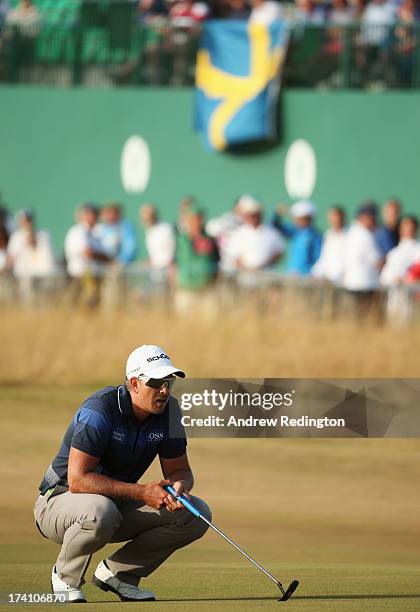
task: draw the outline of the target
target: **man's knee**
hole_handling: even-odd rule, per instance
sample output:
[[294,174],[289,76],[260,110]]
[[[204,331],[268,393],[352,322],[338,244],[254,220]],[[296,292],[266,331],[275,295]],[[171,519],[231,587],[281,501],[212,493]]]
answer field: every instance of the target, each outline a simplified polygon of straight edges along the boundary
[[206,502],[199,498],[194,496],[191,496],[191,500],[194,505],[199,511],[208,521],[212,521],[212,514],[210,509]]
[[[187,511],[189,514],[189,528],[191,531],[191,535],[194,535],[194,539],[199,539],[205,534],[209,527],[207,523],[200,518]],[[208,505],[202,500],[194,496],[191,496],[191,500],[195,507],[199,510],[200,514],[204,516],[208,521],[211,521],[212,517],[211,511]]]
[[114,502],[105,496],[97,495],[91,506],[86,512],[82,523],[83,529],[90,531],[92,536],[95,540],[108,542],[122,521],[122,516]]

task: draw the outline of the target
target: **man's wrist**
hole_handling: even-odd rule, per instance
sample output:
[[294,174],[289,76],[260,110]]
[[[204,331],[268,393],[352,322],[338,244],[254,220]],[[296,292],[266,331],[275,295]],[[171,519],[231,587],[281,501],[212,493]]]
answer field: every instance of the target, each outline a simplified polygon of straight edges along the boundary
[[[143,486],[136,484],[122,482],[118,482],[113,489],[112,493],[112,497],[119,499],[127,500],[134,499],[142,499]],[[142,490],[139,492],[139,486]]]
[[144,501],[144,499],[145,485],[138,483],[134,485],[133,486],[133,498],[135,493],[135,499],[141,499],[139,500]]

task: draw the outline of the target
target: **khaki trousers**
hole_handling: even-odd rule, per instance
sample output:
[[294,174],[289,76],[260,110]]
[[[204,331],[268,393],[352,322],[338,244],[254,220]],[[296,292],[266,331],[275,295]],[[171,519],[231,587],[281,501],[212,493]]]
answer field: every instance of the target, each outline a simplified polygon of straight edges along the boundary
[[[84,576],[93,553],[112,542],[128,542],[106,559],[108,567],[119,580],[137,586],[141,577],[147,576],[166,560],[173,552],[203,536],[209,526],[184,508],[171,513],[164,509],[156,510],[139,501],[128,500],[115,501],[102,495],[90,494],[75,494],[67,492],[49,498],[45,496],[39,496],[34,507],[34,516],[40,530],[45,537],[62,545],[56,563],[56,570],[60,578],[66,583],[76,588],[84,584]],[[212,516],[207,505],[200,499],[192,496],[192,501],[204,516],[210,520]]]

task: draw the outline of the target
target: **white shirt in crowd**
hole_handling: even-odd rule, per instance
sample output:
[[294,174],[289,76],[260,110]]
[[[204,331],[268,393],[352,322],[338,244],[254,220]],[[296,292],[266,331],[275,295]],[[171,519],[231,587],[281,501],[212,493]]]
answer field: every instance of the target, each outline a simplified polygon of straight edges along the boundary
[[389,287],[397,285],[404,277],[408,269],[415,263],[420,260],[420,242],[414,239],[406,238],[401,240],[399,244],[388,252],[385,264],[382,270],[380,277],[381,284]]
[[379,46],[384,42],[389,31],[389,27],[396,21],[396,4],[389,0],[380,4],[371,1],[365,8],[362,18],[362,43],[370,45]]
[[104,251],[96,232],[96,228],[91,229],[86,225],[82,223],[78,223],[70,228],[67,233],[65,240],[64,248],[68,274],[72,277],[81,278],[85,273],[90,273],[95,276],[101,276],[104,272],[105,268],[103,263],[87,257],[84,253],[85,249],[90,249],[101,254]]
[[312,275],[318,278],[324,278],[337,285],[341,285],[344,272],[346,245],[346,229],[336,230],[331,228],[326,231],[324,235],[320,256],[318,260],[314,265],[312,269]]
[[352,224],[347,233],[345,247],[345,265],[343,279],[343,285],[347,290],[362,291],[368,291],[378,288],[379,284],[379,265],[382,258],[381,252],[375,240],[373,233],[357,221]]
[[216,240],[219,249],[220,259],[219,268],[224,271],[233,271],[236,267],[235,254],[230,251],[232,251],[231,246],[232,237],[237,229],[243,225],[243,221],[240,216],[231,211],[216,218],[211,219],[207,222],[205,230],[208,235]]
[[146,242],[146,246],[151,267],[158,269],[162,269],[166,268],[174,261],[176,245],[175,234],[174,229],[170,223],[164,222],[159,222],[146,229],[145,236]]
[[39,33],[41,26],[41,16],[37,7],[33,6],[26,9],[20,6],[18,6],[9,11],[6,16],[6,24],[10,26],[18,26],[23,35],[30,37],[36,37]]
[[281,7],[278,2],[271,0],[267,0],[257,7],[253,7],[249,18],[249,22],[253,23],[257,23],[261,24],[268,25],[283,18],[283,12]]
[[282,253],[285,251],[285,242],[277,230],[268,225],[262,224],[255,228],[248,224],[244,224],[233,233],[230,242],[230,252],[231,256],[240,261],[243,266],[251,270],[267,267],[273,257]]
[[30,278],[42,278],[53,274],[55,270],[55,261],[49,233],[43,230],[35,231],[35,246],[32,246],[29,241],[29,235],[26,230],[18,229],[11,234],[7,249],[7,253],[12,263],[12,267],[14,276],[19,279]]

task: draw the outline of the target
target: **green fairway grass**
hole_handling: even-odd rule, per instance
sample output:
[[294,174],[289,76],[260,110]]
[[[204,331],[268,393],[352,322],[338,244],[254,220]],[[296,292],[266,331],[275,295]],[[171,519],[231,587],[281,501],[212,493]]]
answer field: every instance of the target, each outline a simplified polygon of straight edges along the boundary
[[[89,601],[86,610],[188,610],[264,610],[369,612],[382,610],[416,612],[420,611],[420,486],[420,441],[392,439],[303,440],[299,439],[194,439],[189,441],[189,454],[196,480],[194,493],[204,498],[212,508],[214,522],[285,584],[296,577],[302,583],[289,603],[278,603],[276,586],[214,532],[177,553],[142,584],[155,591],[159,601],[151,603],[124,603],[90,584],[90,579],[98,561],[115,548],[110,546],[95,555],[88,571],[85,592]],[[69,420],[81,401],[92,389],[77,387],[36,387],[28,381],[23,387],[3,386],[1,400],[2,437],[0,541],[0,591],[4,594],[10,592],[48,592],[51,569],[59,546],[42,538],[34,527],[32,509],[41,477],[57,449]],[[152,466],[147,479],[159,477],[158,466]],[[0,610],[25,609],[29,607],[3,604]],[[56,609],[61,606],[41,605],[34,609]]]

